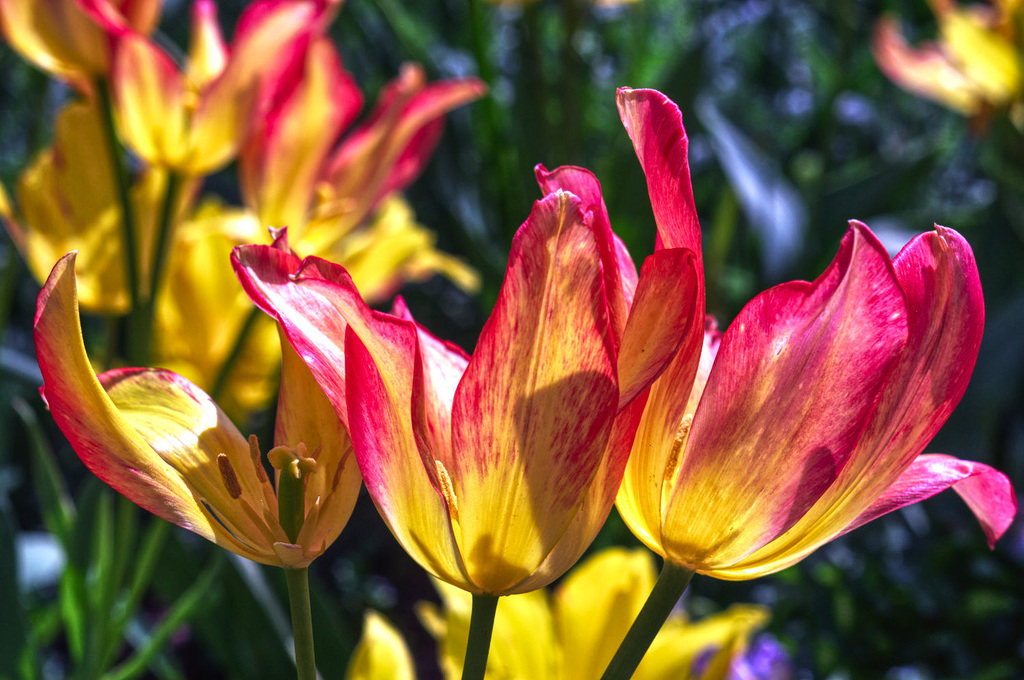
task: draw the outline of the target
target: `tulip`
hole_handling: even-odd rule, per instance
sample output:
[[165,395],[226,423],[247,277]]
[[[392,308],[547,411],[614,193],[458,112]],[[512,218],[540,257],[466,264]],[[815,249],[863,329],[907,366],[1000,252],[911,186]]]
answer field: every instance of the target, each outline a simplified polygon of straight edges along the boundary
[[[487,668],[488,677],[520,680],[543,678],[554,680],[589,680],[598,676],[625,633],[622,622],[636,616],[654,584],[657,573],[649,552],[612,548],[598,553],[576,566],[552,593],[540,590],[501,599],[497,607],[493,645]],[[765,608],[749,605],[736,605],[721,613],[693,622],[679,611],[673,613],[633,677],[637,680],[666,680],[691,677],[700,680],[722,679],[731,662],[742,654],[751,634],[768,620]],[[438,643],[438,660],[446,679],[460,678],[470,615],[470,597],[463,591],[443,583],[436,583],[444,609],[425,602],[418,605],[417,612],[424,625]],[[705,669],[700,674],[693,671],[698,664]]]
[[[214,401],[186,379],[168,370],[133,368],[111,370],[97,376],[92,371],[82,340],[74,272],[75,252],[59,259],[39,296],[34,331],[37,355],[44,382],[42,393],[57,424],[87,467],[114,489],[147,510],[253,561],[288,568],[304,568],[333,542],[351,514],[361,481],[350,457],[350,441],[330,406],[297,356],[286,351],[274,444],[267,456],[276,471],[276,491],[264,471],[256,437],[244,438]],[[282,488],[291,477],[302,481],[306,488],[282,511]]]
[[[613,246],[609,234],[595,228],[577,196],[558,190],[539,201],[514,241],[506,282],[472,359],[418,327],[401,304],[395,316],[369,312],[344,269],[313,256],[302,261],[284,250],[259,246],[237,248],[232,259],[243,285],[255,303],[278,320],[349,428],[370,495],[397,539],[420,564],[438,578],[475,593],[503,594],[534,589],[550,582],[573,563],[600,527],[611,506],[591,507],[598,497],[587,497],[595,480],[601,481],[600,497],[618,486],[618,477],[604,469],[606,448],[613,452],[620,475],[632,429],[613,424],[681,343],[652,332],[653,308],[674,297],[682,304],[668,318],[681,318],[678,328],[690,328],[695,276],[692,253],[674,251],[645,265],[630,314],[619,339],[610,323],[609,298],[623,300],[624,292],[605,289],[605,276],[615,275]],[[622,421],[636,426],[632,414]]]
[[110,74],[112,47],[119,36],[127,32],[149,33],[155,28],[162,4],[160,0],[0,0],[0,33],[9,44],[25,58],[41,69],[57,77],[83,84],[92,78]]
[[[814,282],[787,282],[752,299],[723,335],[709,322],[699,360],[680,353],[651,388],[617,501],[621,516],[636,536],[667,561],[662,579],[605,677],[624,677],[694,572],[734,580],[755,578],[794,565],[818,547],[876,517],[953,486],[978,518],[992,546],[1011,523],[1018,505],[1007,476],[985,465],[941,455],[919,455],[962,397],[979,351],[984,313],[980,284],[972,252],[959,233],[942,227],[914,239],[892,260],[867,226],[853,221],[834,261]],[[661,245],[699,238],[695,216],[686,158],[687,140],[678,107],[657,91],[621,89],[617,95],[620,113],[646,175]]]
[[213,4],[200,0],[194,7],[190,59],[186,73],[154,42],[141,34],[126,34],[119,42],[113,63],[112,86],[122,136],[126,144],[146,162],[189,176],[207,175],[226,165],[235,156],[257,112],[261,79],[273,69],[291,41],[298,39],[317,21],[319,11],[313,3],[294,0],[264,0],[250,6],[240,19],[234,43],[228,51],[221,38]]
[[961,9],[951,2],[932,3],[940,29],[940,40],[912,47],[907,44],[895,20],[888,18],[878,21],[873,42],[873,50],[878,67],[892,80],[905,89],[969,116],[976,116],[993,107],[1001,107],[1017,100],[1021,93],[1023,76],[1019,57],[1018,12],[1014,2],[1003,1],[990,8],[978,6]]

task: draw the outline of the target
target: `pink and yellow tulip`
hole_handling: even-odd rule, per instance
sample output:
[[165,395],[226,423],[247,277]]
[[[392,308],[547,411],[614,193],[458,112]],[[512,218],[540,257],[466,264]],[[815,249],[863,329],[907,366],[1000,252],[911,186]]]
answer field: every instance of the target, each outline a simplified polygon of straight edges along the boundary
[[[794,281],[773,288],[751,300],[722,335],[709,323],[700,357],[680,353],[651,388],[617,502],[625,522],[644,543],[667,560],[686,569],[724,579],[748,579],[787,568],[827,542],[876,517],[953,486],[977,516],[991,545],[1006,531],[1016,512],[1016,498],[1007,477],[990,467],[942,455],[920,455],[963,395],[978,353],[985,311],[972,250],[957,232],[942,227],[913,239],[893,261],[867,227],[853,222],[832,264],[813,282]],[[678,244],[699,253],[699,237],[686,160],[687,140],[678,107],[657,91],[622,89],[617,96],[620,112],[646,175],[661,245]]]
[[[251,560],[291,569],[305,567],[332,543],[348,519],[360,487],[360,476],[352,458],[349,438],[330,405],[299,358],[286,347],[274,445],[266,456],[276,470],[273,486],[265,471],[256,437],[244,438],[216,403],[192,383],[171,371],[139,368],[115,369],[95,376],[85,351],[79,319],[74,270],[74,252],[58,261],[39,296],[34,328],[37,355],[44,382],[42,393],[58,425],[86,466],[105,482],[143,508]],[[279,504],[284,485],[292,485],[291,497]]]
[[132,32],[147,34],[153,30],[158,20],[162,4],[161,0],[0,0],[0,32],[6,41],[27,60],[55,77],[80,82],[96,77],[109,75],[113,50],[119,35]]
[[[236,271],[253,301],[277,319],[346,424],[370,494],[395,537],[424,568],[442,580],[475,593],[504,594],[532,590],[549,583],[573,564],[601,527],[611,507],[647,385],[686,338],[700,338],[700,318],[693,315],[697,279],[693,252],[673,249],[647,260],[639,282],[624,249],[612,236],[602,204],[557,189],[538,202],[514,240],[506,280],[472,358],[419,327],[400,303],[394,316],[369,311],[343,268],[312,256],[302,261],[284,249],[253,246],[235,250]],[[575,181],[582,189],[597,188],[592,176],[575,168],[541,174],[542,184]],[[669,325],[653,323],[666,300],[678,301],[668,312]]]

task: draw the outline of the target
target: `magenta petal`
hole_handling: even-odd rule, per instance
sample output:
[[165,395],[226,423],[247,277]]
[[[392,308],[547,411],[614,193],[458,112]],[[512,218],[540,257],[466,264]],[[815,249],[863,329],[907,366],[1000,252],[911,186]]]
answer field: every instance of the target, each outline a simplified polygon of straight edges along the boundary
[[1009,479],[1002,473],[986,465],[940,454],[926,454],[918,457],[908,469],[868,508],[849,525],[842,533],[848,532],[887,513],[928,498],[952,486],[972,510],[985,532],[991,548],[1011,524],[1017,512],[1017,500]]

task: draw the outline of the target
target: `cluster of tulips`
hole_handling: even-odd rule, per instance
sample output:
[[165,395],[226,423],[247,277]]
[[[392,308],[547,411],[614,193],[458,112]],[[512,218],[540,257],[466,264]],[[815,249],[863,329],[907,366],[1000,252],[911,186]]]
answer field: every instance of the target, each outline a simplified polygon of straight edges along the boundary
[[[706,313],[700,229],[690,185],[686,135],[678,107],[658,91],[619,89],[618,110],[647,180],[658,244],[639,269],[612,228],[596,176],[579,167],[536,168],[541,195],[512,242],[504,283],[471,357],[417,323],[399,297],[388,314],[370,309],[407,277],[440,270],[472,286],[466,267],[435,251],[395,194],[418,174],[437,139],[442,114],[484,92],[474,79],[427,85],[413,66],[391,85],[365,123],[336,145],[362,100],[324,34],[333,3],[263,0],[248,7],[227,49],[207,3],[197,3],[189,61],[181,67],[146,35],[157,12],[152,2],[1,1],[3,34],[26,56],[71,84],[80,96],[60,113],[54,146],[42,154],[19,185],[19,217],[4,199],[7,224],[34,271],[55,263],[38,298],[34,334],[45,399],[60,429],[89,469],[139,506],[253,561],[284,568],[289,580],[299,678],[315,678],[305,581],[307,566],[327,549],[347,523],[362,483],[398,543],[439,582],[448,611],[423,610],[449,675],[517,677],[724,677],[733,654],[764,618],[759,610],[736,612],[714,630],[714,658],[699,655],[697,625],[672,626],[674,606],[694,573],[730,580],[752,579],[792,566],[822,545],[870,520],[951,487],[967,502],[993,545],[1017,514],[1015,494],[1005,475],[983,464],[922,452],[964,394],[981,342],[985,308],[973,253],[959,233],[945,227],[917,236],[892,259],[866,225],[853,221],[831,265],[815,280],[781,284],[752,299],[723,333]],[[540,590],[565,574],[590,546],[614,505],[637,538],[665,561],[660,575],[564,581],[552,606]],[[95,373],[82,338],[78,307],[126,315],[125,329],[154,339],[140,366]],[[231,370],[251,378],[281,368],[274,442],[243,436],[228,416],[265,393],[224,382],[223,362],[236,353]],[[366,677],[382,653],[394,677],[411,673],[407,651],[373,618],[369,636],[353,662],[354,677]],[[237,157],[245,208],[196,200],[200,179]],[[517,627],[551,632],[532,652],[501,652],[501,629]],[[607,596],[623,583],[643,591],[624,615],[609,617]],[[103,154],[104,139],[123,142],[138,165],[130,174],[118,153]],[[637,557],[615,552],[606,573],[623,576]],[[592,630],[566,613],[574,587]],[[636,670],[651,644],[673,655],[652,657]],[[263,353],[236,347],[242,331]],[[56,22],[40,21],[46,11],[65,12]],[[586,640],[622,641],[617,651]]]

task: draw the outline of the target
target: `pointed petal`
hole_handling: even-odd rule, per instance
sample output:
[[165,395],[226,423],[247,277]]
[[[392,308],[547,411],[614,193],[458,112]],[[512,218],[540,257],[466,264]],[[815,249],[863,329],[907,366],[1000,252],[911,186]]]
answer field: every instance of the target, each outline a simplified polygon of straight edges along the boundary
[[171,58],[151,40],[141,35],[129,33],[120,40],[114,62],[112,84],[121,132],[125,142],[132,150],[149,163],[160,166],[178,167],[186,153],[186,95],[182,75]]
[[[792,527],[841,474],[877,405],[883,387],[907,341],[907,307],[886,252],[869,231],[854,224],[829,268],[814,283],[796,282],[780,285],[761,294],[743,309],[724,336],[690,430],[663,522],[664,543],[672,560],[703,572],[734,564]],[[673,432],[664,432],[665,442],[671,446]]]
[[940,454],[920,455],[908,469],[868,508],[843,530],[844,534],[880,516],[925,499],[951,487],[963,498],[977,518],[984,530],[991,549],[1012,523],[1017,511],[1017,502],[1014,490],[1007,476],[989,466]]
[[[697,255],[697,261],[701,262],[701,232],[693,198],[687,157],[688,141],[678,106],[657,90],[634,90],[621,87],[616,94],[619,113],[646,176],[651,203],[657,225],[659,248],[687,248]],[[703,271],[701,267],[699,279],[703,282]]]
[[[276,562],[261,529],[235,511],[235,498],[262,498],[276,510],[276,498],[266,496],[250,460],[247,442],[212,400],[183,378],[167,371],[124,369],[108,372],[96,379],[82,341],[74,283],[74,253],[59,260],[39,297],[34,329],[37,355],[44,380],[43,393],[56,422],[84,463],[100,478],[144,509],[247,557],[271,564]],[[236,471],[237,494],[231,494],[218,467],[217,455],[224,452]],[[218,513],[216,520],[204,507]],[[233,530],[225,531],[222,521]]]
[[470,576],[485,592],[502,593],[536,569],[564,532],[576,512],[600,464],[617,406],[618,392],[600,259],[593,234],[584,219],[578,197],[559,191],[540,200],[514,240],[505,282],[455,396],[453,411],[453,442],[456,467],[451,477],[458,506],[459,541]]
[[636,268],[624,244],[612,231],[600,184],[595,176],[586,169],[572,166],[563,166],[549,172],[543,165],[536,165],[535,173],[542,192],[548,194],[560,189],[574,194],[581,199],[584,211],[592,212],[593,228],[597,237],[604,271],[606,292],[608,296],[612,327],[616,337],[616,347],[620,344],[637,285]]
[[703,311],[703,286],[697,277],[699,266],[692,251],[677,248],[657,251],[645,260],[618,356],[618,371],[620,390],[620,409],[649,386],[667,367],[678,352],[691,356],[698,356],[704,326]]
[[342,67],[340,58],[329,39],[321,38],[312,41],[302,59],[302,67],[289,72],[274,86],[276,102],[266,116],[258,118],[242,150],[239,165],[242,186],[247,202],[258,211],[262,223],[299,229],[303,226],[315,194],[315,184],[328,153],[341,133],[353,120],[362,106],[362,95],[352,78]]

